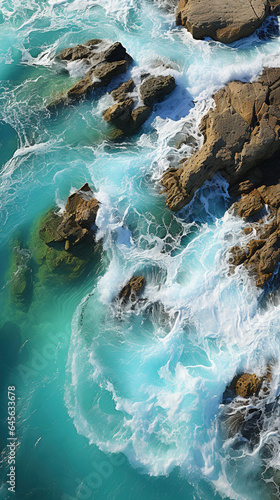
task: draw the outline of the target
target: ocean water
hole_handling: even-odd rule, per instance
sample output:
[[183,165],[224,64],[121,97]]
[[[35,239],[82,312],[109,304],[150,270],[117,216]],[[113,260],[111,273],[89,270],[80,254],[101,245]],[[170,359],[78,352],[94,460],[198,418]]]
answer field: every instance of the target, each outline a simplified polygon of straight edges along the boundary
[[[2,455],[0,498],[38,500],[114,499],[119,500],[162,499],[207,500],[226,499],[267,500],[280,498],[279,407],[266,416],[259,444],[254,447],[224,439],[221,429],[222,393],[238,370],[263,374],[268,361],[273,360],[273,379],[269,402],[275,402],[279,392],[279,333],[280,299],[276,289],[259,291],[243,269],[230,271],[227,254],[233,245],[246,243],[249,237],[242,230],[244,223],[231,215],[227,184],[219,175],[202,186],[189,206],[176,215],[167,210],[159,181],[164,170],[193,153],[203,143],[198,127],[201,118],[213,104],[212,93],[232,79],[253,80],[265,66],[280,66],[280,41],[277,18],[269,18],[253,36],[228,46],[209,40],[195,41],[187,31],[174,25],[174,7],[170,2],[145,0],[57,0],[1,1],[0,24],[0,160],[1,164],[0,245],[0,362],[0,443]],[[141,73],[170,74],[176,78],[176,91],[155,106],[153,114],[135,137],[118,142],[110,140],[110,129],[101,116],[112,100],[107,93],[51,114],[45,106],[76,81],[85,70],[78,64],[69,65],[67,74],[53,59],[58,50],[93,38],[120,41],[135,60],[129,72],[139,82]],[[12,248],[20,241],[24,248],[30,248],[34,226],[50,206],[64,207],[69,194],[86,182],[93,186],[101,203],[97,219],[97,239],[102,242],[103,254],[98,254],[94,263],[76,282],[57,284],[35,277],[29,308],[19,308],[10,294]],[[16,386],[17,412],[16,494],[7,491],[7,386]],[[134,273],[146,276],[145,299],[133,310],[119,310],[113,298]],[[177,150],[176,144],[187,137],[186,144]]]

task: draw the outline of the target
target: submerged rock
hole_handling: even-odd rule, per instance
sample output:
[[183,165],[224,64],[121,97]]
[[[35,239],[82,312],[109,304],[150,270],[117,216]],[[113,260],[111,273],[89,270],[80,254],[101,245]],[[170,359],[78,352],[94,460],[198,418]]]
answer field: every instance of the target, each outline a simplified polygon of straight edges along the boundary
[[130,301],[131,303],[135,303],[138,297],[140,296],[144,289],[146,282],[146,281],[145,277],[143,277],[133,276],[128,282],[121,290],[118,295],[118,299],[124,304],[128,303]]
[[19,307],[26,309],[28,309],[32,299],[33,287],[33,272],[31,262],[31,255],[30,251],[26,248],[21,248],[23,247],[19,244],[13,248],[12,254],[11,273],[11,280],[10,289],[12,298]]
[[102,40],[97,39],[93,39],[82,45],[80,44],[74,47],[66,48],[56,56],[62,61],[83,61],[88,68],[88,70],[83,78],[76,83],[66,94],[59,99],[48,106],[50,108],[86,97],[91,93],[101,87],[107,86],[111,82],[113,78],[125,72],[132,61],[131,56],[126,51],[122,44],[118,42],[114,43],[108,47],[108,43]]
[[112,123],[115,127],[126,134],[130,134],[136,132],[150,116],[154,102],[161,100],[167,95],[173,91],[176,85],[174,77],[170,76],[164,76],[152,77],[149,75],[147,79],[141,84],[139,91],[144,104],[144,105],[137,106],[136,100],[129,95],[135,89],[135,84],[132,79],[127,81],[111,92],[112,96],[117,103],[113,105],[105,111],[104,116],[105,121]]
[[242,0],[231,1],[225,2],[221,0],[213,0],[210,2],[207,0],[180,0],[176,16],[176,21],[178,25],[182,25],[187,28],[196,39],[202,39],[206,37],[210,37],[215,40],[225,43],[230,43],[252,34],[262,23],[280,1],[257,0],[245,2]]

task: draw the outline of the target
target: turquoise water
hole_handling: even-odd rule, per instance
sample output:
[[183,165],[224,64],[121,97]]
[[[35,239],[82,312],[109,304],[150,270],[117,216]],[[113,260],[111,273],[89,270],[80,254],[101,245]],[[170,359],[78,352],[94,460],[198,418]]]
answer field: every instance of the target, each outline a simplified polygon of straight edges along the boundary
[[[212,104],[211,94],[231,79],[249,80],[257,76],[263,65],[280,65],[280,39],[269,20],[257,34],[228,47],[212,41],[194,41],[187,31],[175,27],[174,14],[159,2],[122,0],[98,1],[83,0],[46,2],[29,0],[25,3],[5,0],[1,5],[0,51],[1,107],[0,125],[1,195],[0,203],[1,233],[0,261],[1,305],[0,317],[2,370],[0,374],[1,406],[0,444],[3,458],[1,499],[63,500],[84,499],[196,499],[207,500],[223,498],[255,500],[277,498],[275,482],[279,481],[279,417],[266,421],[260,446],[253,451],[245,446],[235,449],[230,441],[223,441],[219,426],[220,404],[223,391],[238,369],[261,374],[270,358],[279,359],[279,326],[280,303],[276,292],[264,297],[242,269],[230,274],[227,257],[230,248],[248,238],[242,231],[243,223],[228,213],[229,201],[226,182],[218,176],[203,186],[189,207],[175,216],[166,208],[159,183],[162,172],[202,144],[197,124]],[[177,88],[164,102],[157,104],[151,117],[135,137],[119,143],[110,141],[110,129],[101,115],[111,101],[107,94],[50,114],[45,106],[78,79],[80,68],[74,65],[68,74],[62,72],[52,58],[59,50],[92,38],[105,38],[122,43],[135,60],[130,72],[136,81],[144,71],[174,75]],[[19,239],[25,248],[31,247],[33,226],[50,206],[63,207],[70,193],[85,182],[92,184],[101,203],[97,221],[97,238],[102,241],[103,252],[77,281],[60,285],[36,278],[29,308],[19,308],[10,297],[10,278],[11,249]],[[17,393],[17,486],[15,495],[8,492],[6,483],[7,461],[7,385],[15,385]],[[132,311],[119,311],[112,300],[129,278],[137,272],[147,277],[146,299]],[[280,369],[275,362],[271,401],[278,393]],[[187,135],[190,141],[179,150],[175,145]],[[21,349],[16,361],[11,351],[19,342]],[[274,450],[272,457],[263,455],[266,444]],[[154,68],[157,61],[165,63],[167,68]]]

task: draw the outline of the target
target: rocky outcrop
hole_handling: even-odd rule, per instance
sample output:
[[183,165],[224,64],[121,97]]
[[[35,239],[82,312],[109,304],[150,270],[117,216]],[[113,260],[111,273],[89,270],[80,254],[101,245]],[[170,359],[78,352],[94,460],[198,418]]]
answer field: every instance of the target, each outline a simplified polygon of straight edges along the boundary
[[215,40],[225,43],[230,43],[252,34],[275,8],[280,2],[277,0],[240,0],[224,2],[223,0],[213,0],[210,2],[207,0],[180,0],[176,16],[176,24],[182,25],[188,29],[195,39],[202,39],[206,37],[210,37]]
[[156,101],[160,101],[174,90],[176,84],[173,76],[149,76],[141,85],[139,91],[144,105],[137,103],[137,99],[135,96],[131,97],[131,92],[135,89],[135,84],[132,79],[122,84],[116,89],[111,92],[111,94],[116,103],[106,110],[104,114],[105,121],[112,123],[116,128],[128,134],[133,133],[138,130],[151,114],[153,105]]
[[39,234],[41,238],[46,244],[59,243],[64,243],[65,250],[69,250],[69,248],[81,242],[91,235],[93,226],[95,222],[99,204],[88,184],[86,183],[78,191],[68,197],[65,210],[61,216],[53,212],[51,212],[40,229]]
[[229,195],[242,197],[233,206],[233,213],[253,224],[251,241],[243,248],[232,248],[230,260],[234,266],[243,264],[257,277],[257,286],[263,286],[272,276],[280,260],[280,214],[278,210],[280,206],[280,68],[266,68],[255,83],[231,82],[213,96],[217,106],[208,112],[201,122],[201,130],[204,136],[204,146],[179,168],[167,171],[164,175],[162,181],[167,190],[167,206],[175,211],[180,209],[191,200],[196,190],[216,173],[220,172],[229,183]]
[[[230,254],[230,263],[234,266],[244,265],[256,278],[256,282],[257,286],[262,287],[265,283],[271,279],[280,261],[280,222],[277,214],[280,203],[280,195],[277,208],[268,202],[267,206],[270,214],[266,213],[263,218],[245,228],[245,233],[251,235],[250,241],[243,247],[232,247]],[[260,208],[265,206],[265,202],[263,196],[261,196],[262,190],[268,191],[266,185],[246,195],[233,205],[233,210],[246,220]],[[269,191],[272,193],[271,198],[273,204],[273,196],[279,194],[280,185],[269,186]],[[256,205],[253,204],[256,199]]]
[[61,215],[57,214],[55,210],[50,210],[39,224],[32,240],[34,258],[39,268],[38,274],[40,281],[52,281],[61,282],[70,281],[79,277],[85,270],[90,262],[93,260],[98,248],[94,241],[95,229],[95,222],[99,206],[99,204],[88,184],[86,184],[80,189],[69,197],[66,204],[65,210]]
[[145,277],[137,276],[133,276],[128,282],[120,291],[118,295],[118,300],[123,304],[127,304],[128,302],[135,303],[143,291],[146,283],[146,281]]
[[171,76],[165,76],[153,77],[149,76],[142,84],[140,87],[140,94],[143,101],[144,105],[137,105],[137,100],[135,96],[131,97],[130,94],[135,88],[135,84],[132,79],[129,80],[113,91],[111,94],[116,103],[105,111],[104,115],[104,119],[108,122],[112,123],[114,126],[127,134],[131,134],[138,130],[151,114],[153,105],[155,101],[159,101],[174,90],[175,86],[175,79]]
[[126,72],[128,66],[133,60],[121,43],[117,42],[109,46],[107,42],[97,39],[93,39],[82,45],[79,45],[65,49],[56,56],[62,62],[82,61],[87,69],[85,76],[80,80],[63,96],[48,106],[50,108],[79,99],[88,95],[99,88],[106,86],[111,82],[114,77]]
[[252,83],[244,83],[236,81],[230,83],[214,95],[216,107],[208,112],[201,122],[201,130],[204,136],[204,142],[203,147],[178,169],[167,171],[163,177],[162,182],[167,190],[167,206],[173,210],[177,211],[190,202],[196,190],[201,187],[204,182],[219,171],[232,186],[243,180],[247,172],[259,165],[264,160],[272,157],[275,152],[280,149],[280,68],[266,68],[257,81]]

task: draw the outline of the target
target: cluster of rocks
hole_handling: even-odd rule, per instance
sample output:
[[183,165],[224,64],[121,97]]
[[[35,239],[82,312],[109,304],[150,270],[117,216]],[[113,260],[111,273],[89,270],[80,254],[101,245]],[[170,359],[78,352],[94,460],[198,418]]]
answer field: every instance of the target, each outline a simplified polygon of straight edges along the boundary
[[269,396],[272,376],[271,366],[268,364],[265,376],[259,377],[255,374],[247,373],[242,373],[235,376],[231,382],[226,388],[223,394],[222,401],[224,407],[222,417],[222,426],[224,433],[227,438],[232,438],[238,435],[247,440],[252,446],[258,442],[260,433],[263,425],[264,415],[272,411],[274,404],[268,406],[266,398]]
[[234,213],[244,218],[245,221],[251,220],[254,215],[264,209],[265,215],[256,222],[252,222],[243,230],[253,238],[243,247],[234,246],[231,250],[230,262],[235,266],[244,265],[252,274],[256,276],[256,284],[260,287],[271,279],[280,261],[280,214],[279,210],[280,204],[280,184],[267,186],[263,185],[258,188],[254,189],[248,194],[246,194],[237,202],[233,206]]
[[[272,219],[256,233],[256,241],[233,259],[235,264],[247,262],[257,273],[257,282],[260,287],[272,276],[274,270],[280,259],[280,245],[277,212],[280,202],[279,193],[280,173],[278,156],[280,151],[280,68],[266,68],[256,82],[248,83],[233,81],[214,95],[215,108],[210,110],[202,119],[200,127],[204,137],[204,143],[201,149],[177,169],[171,169],[164,174],[162,182],[167,191],[166,205],[175,212],[191,201],[197,189],[201,187],[206,180],[211,179],[218,171],[228,182],[230,187],[229,192],[232,196],[242,195],[241,200],[233,206],[235,213],[247,219],[254,216],[267,206]],[[259,224],[261,226],[267,221],[267,217]]]
[[119,130],[130,134],[138,130],[151,114],[153,105],[155,101],[159,101],[174,90],[176,84],[173,76],[149,76],[141,85],[139,91],[143,105],[137,105],[137,98],[133,98],[131,94],[135,88],[134,80],[130,79],[111,92],[111,94],[116,103],[107,109],[104,114],[104,119],[108,122],[112,123]]
[[76,83],[73,87],[68,90],[66,94],[49,106],[51,107],[77,100],[87,96],[97,89],[107,86],[114,78],[126,72],[129,65],[133,62],[132,58],[126,51],[120,42],[116,42],[109,46],[107,41],[97,39],[93,39],[84,44],[80,44],[74,47],[66,48],[56,56],[60,61],[65,62],[82,61],[87,69],[84,77]]
[[225,2],[222,0],[213,0],[210,2],[207,0],[180,0],[176,15],[176,23],[187,28],[195,39],[202,39],[206,37],[210,37],[215,40],[225,43],[230,43],[252,34],[272,12],[275,12],[280,1],[278,0],[238,0]]

